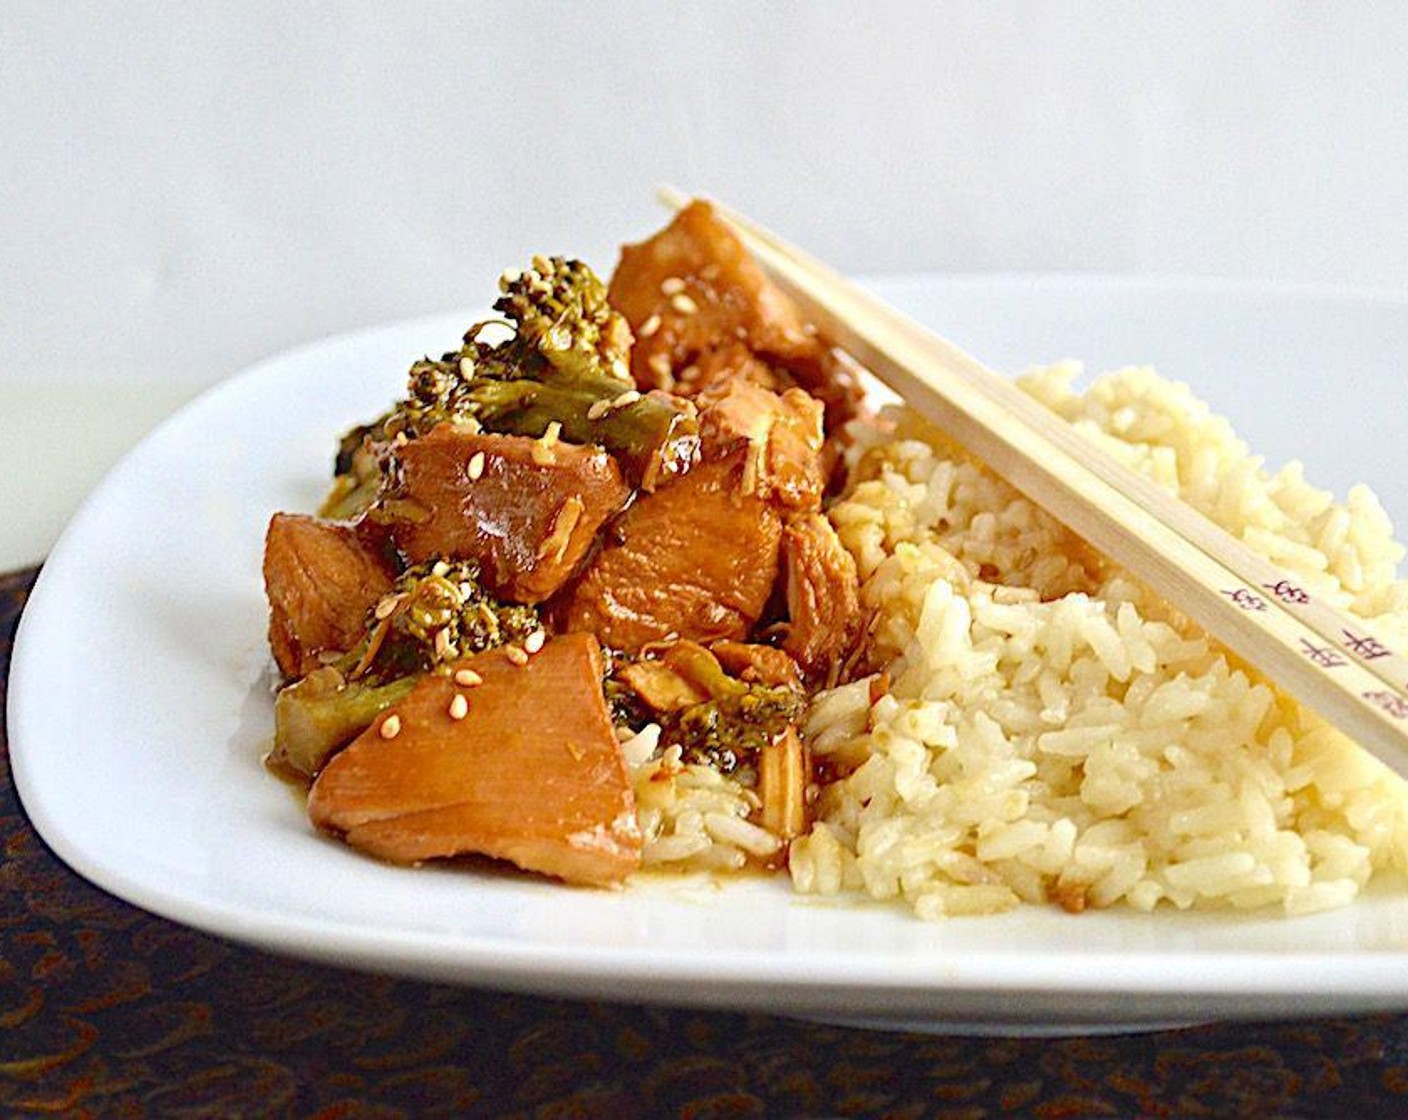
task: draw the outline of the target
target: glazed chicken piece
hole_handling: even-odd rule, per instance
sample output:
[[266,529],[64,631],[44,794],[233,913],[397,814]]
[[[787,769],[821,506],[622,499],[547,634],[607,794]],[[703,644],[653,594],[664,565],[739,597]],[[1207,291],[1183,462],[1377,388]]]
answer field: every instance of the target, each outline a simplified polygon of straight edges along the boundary
[[[430,674],[325,766],[309,792],[309,812],[316,826],[342,835],[356,847],[397,864],[471,853],[507,860],[524,869],[583,884],[615,885],[640,866],[642,843],[631,786],[602,692],[603,660],[598,642],[588,634],[555,637],[521,666],[496,649],[455,664],[451,675]],[[481,680],[476,686],[461,685],[455,677],[467,669]]]
[[701,435],[706,454],[720,452],[741,443],[749,444],[750,460],[745,487],[785,511],[820,509],[826,478],[822,462],[822,404],[808,394],[796,388],[777,394],[748,381],[735,380],[713,386],[699,395]]
[[269,641],[277,664],[285,678],[299,677],[323,664],[320,653],[347,651],[361,638],[367,612],[390,588],[393,580],[374,553],[365,546],[352,526],[298,514],[275,513],[266,532],[263,574],[270,607]]
[[761,644],[722,640],[711,645],[710,650],[725,671],[747,683],[755,683],[776,687],[786,686],[800,689],[802,685],[800,669],[794,659],[784,650]]
[[781,549],[790,627],[783,646],[810,674],[826,676],[850,653],[859,638],[862,621],[857,568],[853,558],[842,545],[830,523],[821,514],[809,514],[789,523],[783,533]]
[[618,677],[648,707],[655,713],[675,712],[711,699],[708,689],[664,659],[645,659],[631,663],[619,670]]
[[[722,697],[733,691],[744,691],[745,680],[732,680],[721,659],[709,648],[691,640],[675,640],[650,645],[640,660],[629,663],[617,671],[617,675],[645,705],[657,713],[672,713]],[[734,642],[715,643],[745,650],[762,648]],[[801,682],[785,682],[799,689]],[[788,656],[774,650],[782,659]]]
[[559,615],[564,630],[594,632],[607,646],[630,651],[671,636],[706,642],[724,638],[743,639],[761,616],[777,576],[781,518],[768,501],[744,488],[751,452],[743,443],[718,459],[697,464],[688,474],[653,494],[640,496],[606,536],[607,540],[568,595]]
[[596,632],[608,646],[629,650],[670,637],[705,642],[745,638],[765,610],[778,569],[777,547],[783,519],[801,511],[819,510],[824,485],[820,404],[795,388],[778,395],[749,382],[733,381],[701,393],[699,423],[704,460],[686,476],[652,495],[641,496],[614,528],[611,539],[591,563],[569,597],[562,616],[565,629]]
[[633,374],[640,385],[690,395],[720,380],[741,376],[774,390],[799,385],[824,402],[828,431],[857,413],[863,392],[850,369],[838,362],[801,317],[795,305],[765,274],[707,202],[696,201],[681,211],[667,228],[641,244],[625,246],[608,291],[609,302],[627,318],[636,339],[631,358]]
[[531,605],[549,598],[569,579],[590,548],[600,527],[624,507],[631,493],[613,457],[600,449],[525,437],[475,433],[453,424],[442,424],[423,437],[408,442],[395,453],[401,478],[393,497],[382,504],[391,515],[391,536],[412,564],[435,556],[476,560],[486,587],[499,597]]
[[796,383],[784,369],[770,364],[755,354],[743,340],[735,339],[717,343],[709,349],[700,352],[693,363],[680,372],[684,392],[700,392],[714,386],[736,380],[745,381],[771,391],[780,393]]

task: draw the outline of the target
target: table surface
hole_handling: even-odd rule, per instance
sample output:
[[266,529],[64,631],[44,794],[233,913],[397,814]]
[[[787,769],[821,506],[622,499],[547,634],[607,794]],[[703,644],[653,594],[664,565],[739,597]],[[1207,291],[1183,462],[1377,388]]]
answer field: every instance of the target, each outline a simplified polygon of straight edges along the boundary
[[147,914],[88,884],[51,855],[24,817],[10,776],[2,706],[14,628],[36,573],[32,570],[0,576],[0,1111],[7,1115],[392,1117],[406,1115],[594,1117],[882,1116],[886,1117],[1315,1116],[1408,1114],[1408,1015],[1206,1026],[1137,1035],[1048,1039],[972,1038],[846,1029],[770,1017],[539,999],[371,976],[298,962],[236,946]]

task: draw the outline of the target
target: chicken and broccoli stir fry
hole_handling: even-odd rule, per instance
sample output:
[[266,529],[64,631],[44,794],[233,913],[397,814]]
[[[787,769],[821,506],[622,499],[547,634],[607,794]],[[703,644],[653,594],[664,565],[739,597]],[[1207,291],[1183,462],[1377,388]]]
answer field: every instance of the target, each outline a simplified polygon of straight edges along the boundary
[[[743,790],[750,824],[775,839],[758,862],[777,864],[807,823],[811,767],[797,730],[810,690],[845,677],[862,629],[855,565],[822,512],[844,424],[862,409],[855,375],[773,286],[707,204],[695,202],[654,238],[625,249],[608,287],[582,261],[542,257],[501,279],[496,318],[470,327],[459,350],[413,363],[404,400],[341,440],[332,488],[318,517],[279,512],[269,524],[264,563],[273,653],[284,682],[276,701],[275,762],[311,782],[307,804],[314,824],[395,863],[474,853],[576,883],[615,884],[639,868],[652,839],[638,814],[632,767],[707,769]],[[650,757],[629,757],[623,746],[644,743]]]

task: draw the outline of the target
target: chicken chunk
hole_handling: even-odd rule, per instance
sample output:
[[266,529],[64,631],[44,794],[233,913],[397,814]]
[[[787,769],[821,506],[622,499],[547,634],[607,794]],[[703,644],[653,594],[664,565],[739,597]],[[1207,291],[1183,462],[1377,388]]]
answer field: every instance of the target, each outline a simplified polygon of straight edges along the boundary
[[[731,680],[720,659],[709,649],[689,639],[651,644],[643,659],[629,664],[619,670],[618,676],[649,708],[658,713],[676,712],[742,690],[742,681]],[[742,649],[755,648],[738,643],[717,643],[735,645]],[[785,659],[786,655],[774,650]]]
[[627,665],[619,671],[619,678],[647,706],[654,712],[674,712],[708,700],[710,693],[697,682],[663,660],[642,660]]
[[426,436],[411,441],[395,453],[401,480],[394,497],[382,506],[393,514],[391,536],[412,564],[435,556],[476,560],[486,587],[500,598],[533,604],[549,598],[569,579],[590,548],[601,525],[623,508],[631,493],[614,459],[601,449],[515,436],[481,434],[450,424],[440,424]]
[[801,676],[798,665],[788,653],[775,647],[752,643],[723,640],[713,644],[709,649],[725,671],[747,683],[756,683],[769,686],[801,688]]
[[[607,298],[628,319],[637,341],[632,353],[632,372],[640,385],[689,394],[736,373],[774,389],[798,385],[824,401],[828,431],[857,413],[863,392],[849,368],[838,362],[802,318],[794,303],[764,274],[737,237],[706,202],[696,201],[680,212],[669,226],[642,244],[624,246]],[[731,352],[725,361],[718,359],[721,347]]]
[[353,846],[398,864],[470,853],[511,861],[519,867],[576,883],[617,884],[640,865],[642,840],[627,772],[602,693],[603,656],[594,637],[578,634],[554,638],[521,667],[500,649],[483,653],[454,666],[454,671],[470,670],[482,682],[472,687],[458,685],[454,676],[429,675],[324,767],[309,793],[309,813],[316,826],[345,836]]
[[392,584],[391,576],[350,525],[295,514],[279,513],[272,517],[266,534],[263,573],[270,609],[269,642],[279,669],[287,679],[300,676],[320,666],[322,652],[346,652],[361,638],[366,614]]
[[782,647],[812,674],[828,674],[845,659],[859,638],[862,623],[857,569],[853,557],[846,551],[827,519],[818,513],[795,519],[783,532],[781,549],[790,628]]
[[594,632],[607,645],[628,651],[671,636],[704,642],[745,637],[762,613],[777,576],[781,518],[768,501],[745,490],[744,481],[750,452],[742,445],[718,460],[701,462],[689,474],[653,494],[643,496],[623,515],[564,602],[559,614],[565,630]]
[[694,362],[677,372],[677,391],[686,396],[699,394],[717,386],[735,381],[744,381],[774,392],[781,392],[794,385],[794,380],[784,369],[770,364],[754,354],[743,341],[736,339],[720,343],[699,353]]
[[822,404],[805,392],[796,388],[777,394],[748,381],[729,381],[699,395],[701,432],[706,455],[743,443],[749,444],[750,458],[744,486],[785,510],[819,511],[826,480],[822,459]]

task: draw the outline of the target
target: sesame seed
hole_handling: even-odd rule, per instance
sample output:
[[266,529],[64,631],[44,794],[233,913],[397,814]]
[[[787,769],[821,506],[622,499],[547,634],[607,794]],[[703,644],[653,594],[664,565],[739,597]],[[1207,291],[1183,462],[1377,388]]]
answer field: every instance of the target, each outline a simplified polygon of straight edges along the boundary
[[434,563],[431,570],[433,576],[442,577],[446,575],[449,570],[449,564],[442,560]]
[[468,465],[468,475],[471,480],[478,480],[484,472],[486,459],[484,451],[478,451],[472,457]]
[[451,644],[450,637],[448,630],[442,628],[436,632],[434,640],[434,648],[437,655],[442,658],[446,657],[449,653]]
[[558,442],[562,429],[562,425],[560,421],[553,420],[547,427],[542,437],[542,440],[546,446],[550,448]]
[[510,662],[518,666],[526,665],[529,659],[528,654],[520,647],[513,645],[508,645],[504,647],[504,653]]
[[377,621],[382,621],[395,611],[400,602],[402,597],[398,595],[389,595],[382,598],[378,603],[375,609],[374,616]]
[[669,356],[662,352],[650,355],[648,363],[651,370],[660,377],[663,378],[671,373],[671,365]]
[[379,733],[382,738],[389,740],[395,738],[399,733],[401,729],[401,721],[399,715],[393,714],[385,719],[380,726]]
[[398,431],[392,440],[392,445],[397,448],[405,447],[409,441],[408,437],[404,431]]
[[474,373],[474,364],[472,358],[466,356],[459,359],[459,369],[462,376],[466,378],[472,377]]
[[641,326],[638,333],[638,337],[642,339],[647,339],[653,336],[659,329],[661,325],[661,320],[659,314],[652,314]]
[[609,407],[613,410],[627,407],[635,403],[641,399],[641,394],[636,390],[627,390],[609,402]]
[[588,409],[586,414],[589,421],[594,421],[599,419],[606,415],[611,409],[613,401],[605,399],[599,399],[591,404]]
[[671,305],[674,310],[683,315],[692,315],[698,311],[698,306],[692,298],[685,294],[681,293],[674,295],[671,299]]
[[468,713],[468,702],[464,695],[457,693],[451,701],[448,709],[448,713],[451,719],[456,721],[464,719]]
[[684,291],[686,284],[681,278],[672,276],[663,280],[660,286],[661,292],[667,296],[672,296]]
[[482,684],[483,679],[482,676],[472,669],[464,668],[457,670],[454,674],[454,679],[457,684],[467,687],[473,687]]
[[524,648],[528,654],[535,654],[541,650],[546,640],[546,634],[544,630],[539,629],[529,635],[524,641]]

